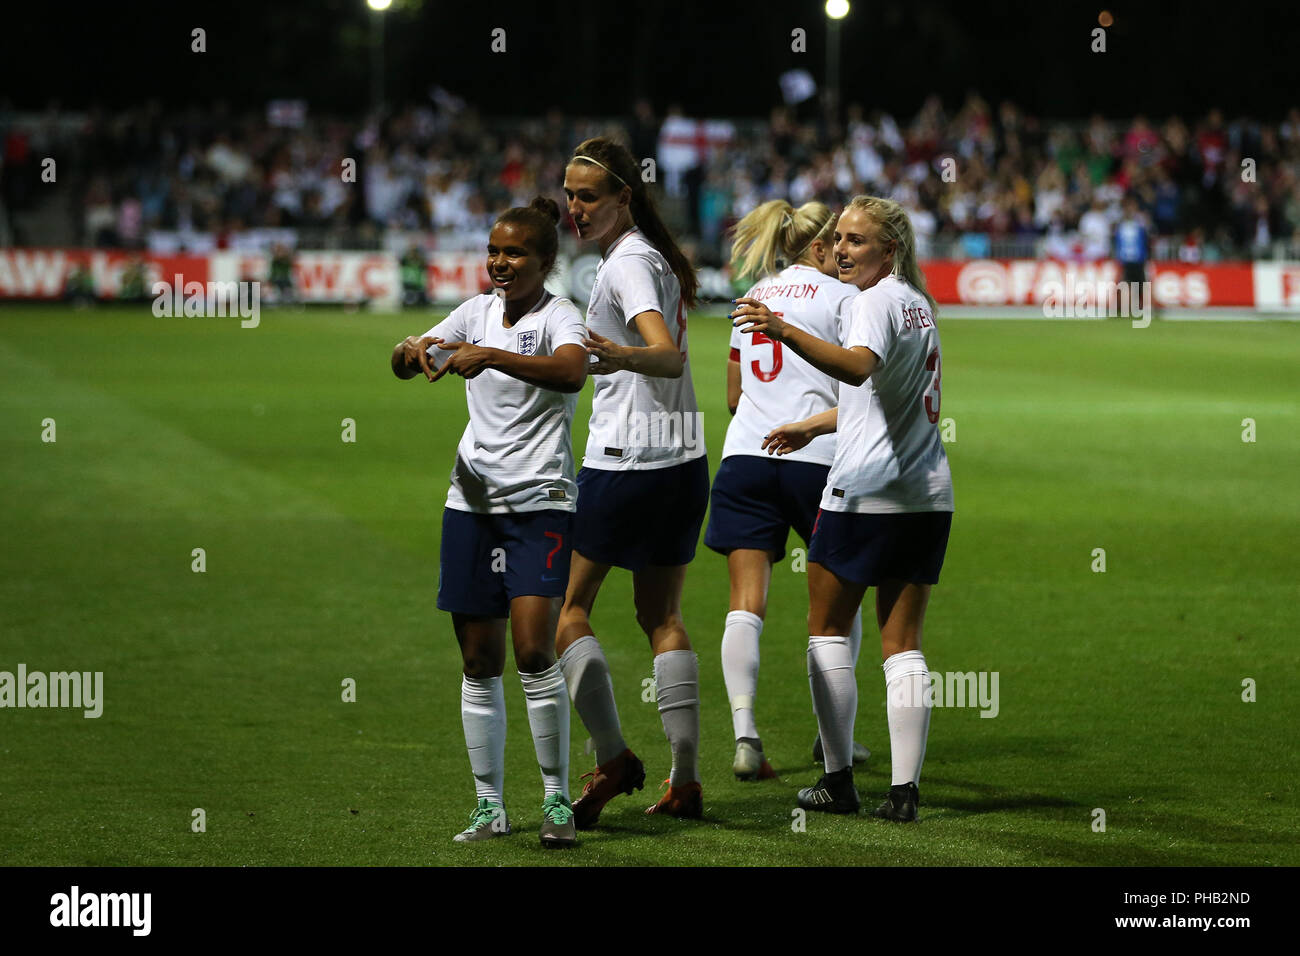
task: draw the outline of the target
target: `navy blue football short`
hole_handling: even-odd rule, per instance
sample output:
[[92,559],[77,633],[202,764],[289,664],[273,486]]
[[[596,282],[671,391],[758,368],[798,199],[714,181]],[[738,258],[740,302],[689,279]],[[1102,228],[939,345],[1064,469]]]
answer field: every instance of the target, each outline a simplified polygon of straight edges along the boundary
[[842,578],[868,586],[875,586],[890,578],[911,583],[934,584],[938,582],[951,526],[952,512],[921,512],[886,514],[865,514],[820,510],[816,521],[808,557]]
[[648,566],[676,566],[688,564],[694,556],[709,498],[708,457],[703,455],[691,461],[662,469],[612,471],[583,467],[577,474],[578,495],[572,547],[592,562],[638,571]]
[[563,597],[567,587],[570,563],[573,513],[554,509],[508,514],[469,513],[445,507],[443,514],[437,606],[440,610],[477,617],[507,618],[512,598],[529,595]]
[[712,484],[708,527],[704,539],[707,547],[725,555],[735,549],[754,549],[775,553],[774,562],[784,559],[788,533],[791,528],[807,543],[810,538],[830,466],[811,462],[783,460],[775,457],[748,455],[732,455],[723,460]]

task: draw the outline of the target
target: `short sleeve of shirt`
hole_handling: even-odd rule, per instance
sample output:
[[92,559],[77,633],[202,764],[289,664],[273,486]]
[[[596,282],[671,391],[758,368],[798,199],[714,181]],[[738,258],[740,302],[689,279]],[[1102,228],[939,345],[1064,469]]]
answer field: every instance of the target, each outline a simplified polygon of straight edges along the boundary
[[652,266],[647,260],[637,255],[626,255],[616,263],[610,287],[612,301],[624,317],[625,323],[631,328],[635,316],[646,311],[663,312],[658,285]]
[[[443,320],[425,333],[423,337],[437,337],[449,342],[466,341],[471,300],[460,305]],[[439,368],[451,356],[451,350],[444,350],[434,345],[425,350],[434,368]]]
[[845,348],[865,346],[877,355],[882,366],[886,361],[897,333],[889,315],[889,297],[883,294],[872,294],[872,290],[867,290],[852,299],[850,322],[844,344]]
[[739,328],[733,325],[730,335],[729,346],[730,350],[740,350],[742,343],[742,334]]
[[852,306],[857,297],[857,292],[842,296],[836,308],[836,328],[838,336],[838,344],[843,344],[847,342],[852,322]]
[[587,332],[581,313],[571,302],[565,300],[557,304],[548,320],[548,334],[550,345],[550,351],[552,355],[563,345],[576,345],[585,349],[584,342]]

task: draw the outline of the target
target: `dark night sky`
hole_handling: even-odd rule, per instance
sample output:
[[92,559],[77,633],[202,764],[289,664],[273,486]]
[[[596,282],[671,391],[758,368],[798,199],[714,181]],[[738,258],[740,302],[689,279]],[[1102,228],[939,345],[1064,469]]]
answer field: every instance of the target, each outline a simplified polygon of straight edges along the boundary
[[[1300,36],[1300,3],[1221,4],[987,0],[949,5],[911,0],[856,0],[843,28],[843,99],[909,116],[928,92],[939,92],[952,107],[973,87],[993,102],[1008,96],[1035,114],[1051,117],[1180,113],[1196,115],[1217,104],[1230,115],[1277,116],[1300,101],[1300,77],[1295,49]],[[637,93],[649,94],[658,110],[678,99],[694,115],[764,115],[778,99],[776,77],[787,68],[805,66],[820,80],[825,68],[825,19],[820,1],[771,4],[677,0],[621,0],[605,3],[545,0],[524,4],[396,0],[387,17],[387,99],[420,98],[437,82],[491,114],[526,115],[552,106],[586,115],[625,114]],[[20,109],[40,108],[55,98],[67,108],[130,106],[155,98],[170,106],[207,105],[218,99],[259,110],[270,97],[303,97],[314,113],[360,111],[369,103],[369,11],[362,0],[142,2],[88,6],[10,4],[0,45],[0,97]],[[1102,7],[1115,15],[1104,55],[1090,52],[1090,35]],[[207,29],[208,53],[190,53],[190,29]],[[790,30],[807,29],[808,53],[791,53]],[[507,53],[489,50],[492,28],[506,29]]]

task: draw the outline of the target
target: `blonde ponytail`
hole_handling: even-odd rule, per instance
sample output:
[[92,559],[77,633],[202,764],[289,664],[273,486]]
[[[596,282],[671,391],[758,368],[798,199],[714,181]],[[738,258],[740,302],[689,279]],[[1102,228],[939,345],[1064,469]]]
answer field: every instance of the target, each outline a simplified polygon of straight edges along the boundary
[[751,281],[756,281],[799,261],[817,239],[829,237],[835,217],[824,204],[816,201],[807,203],[796,210],[788,201],[779,199],[762,203],[740,220],[731,231],[732,241],[731,264],[734,276]]

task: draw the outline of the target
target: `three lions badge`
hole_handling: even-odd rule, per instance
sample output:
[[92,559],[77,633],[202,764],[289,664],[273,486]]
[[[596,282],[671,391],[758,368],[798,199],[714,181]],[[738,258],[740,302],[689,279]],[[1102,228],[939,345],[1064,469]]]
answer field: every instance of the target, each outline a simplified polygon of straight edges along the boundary
[[517,338],[517,351],[519,355],[530,356],[535,354],[537,345],[537,330],[530,330],[518,333]]

